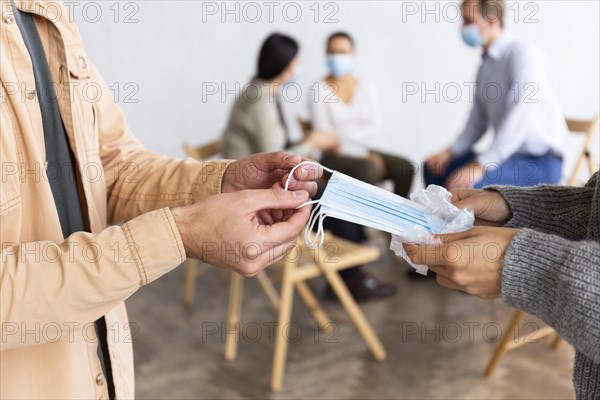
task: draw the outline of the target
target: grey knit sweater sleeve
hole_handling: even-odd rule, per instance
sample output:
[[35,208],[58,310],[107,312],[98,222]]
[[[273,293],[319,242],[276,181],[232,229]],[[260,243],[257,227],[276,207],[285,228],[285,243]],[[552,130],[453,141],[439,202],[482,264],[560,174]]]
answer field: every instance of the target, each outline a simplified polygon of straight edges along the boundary
[[513,216],[507,225],[520,228],[508,247],[504,258],[502,274],[502,295],[506,303],[540,318],[554,328],[563,338],[574,346],[576,351],[573,380],[578,399],[600,399],[600,177],[597,172],[584,188],[573,188],[544,186],[533,188],[497,187],[489,189],[499,191],[509,203]]
[[600,243],[595,241],[572,241],[553,235],[546,234],[527,229],[520,229],[513,239],[505,256],[502,274],[502,295],[507,304],[539,317],[555,329],[562,337],[579,351],[596,363],[600,363],[600,267]]
[[[565,238],[573,240],[581,240],[586,237],[590,214],[592,198],[594,194],[594,187],[589,184],[583,187],[540,186],[532,188],[528,188],[509,186],[493,186],[485,189],[498,191],[508,202],[512,212],[512,219],[505,225],[508,227],[521,228],[525,227],[546,233],[559,235]],[[595,181],[590,179],[590,183]]]

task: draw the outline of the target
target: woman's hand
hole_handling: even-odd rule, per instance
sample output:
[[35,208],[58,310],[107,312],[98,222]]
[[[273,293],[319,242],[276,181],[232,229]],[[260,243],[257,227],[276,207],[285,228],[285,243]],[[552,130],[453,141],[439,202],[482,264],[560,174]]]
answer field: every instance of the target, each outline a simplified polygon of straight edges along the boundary
[[517,233],[516,229],[489,227],[476,227],[468,231],[438,236],[442,240],[442,245],[426,245],[404,244],[404,249],[406,253],[414,263],[427,265],[431,270],[437,273],[437,282],[442,286],[463,291],[484,299],[493,299],[501,296],[501,280],[504,255],[513,237]]
[[312,150],[328,151],[332,151],[334,152],[338,150],[341,144],[341,142],[338,134],[334,132],[328,131],[319,130],[315,130],[310,133],[306,139],[306,143],[309,145]]
[[508,204],[502,195],[498,192],[490,190],[462,189],[456,189],[451,191],[452,196],[451,200],[455,206],[461,209],[469,209],[474,211],[476,225],[489,226],[502,226],[508,222],[513,215]]
[[484,170],[480,163],[472,162],[458,169],[451,174],[445,181],[444,185],[448,190],[464,188],[471,188],[484,177]]
[[437,176],[442,176],[445,172],[448,165],[451,162],[453,155],[451,148],[448,148],[444,150],[429,157],[426,162],[427,167],[431,173]]

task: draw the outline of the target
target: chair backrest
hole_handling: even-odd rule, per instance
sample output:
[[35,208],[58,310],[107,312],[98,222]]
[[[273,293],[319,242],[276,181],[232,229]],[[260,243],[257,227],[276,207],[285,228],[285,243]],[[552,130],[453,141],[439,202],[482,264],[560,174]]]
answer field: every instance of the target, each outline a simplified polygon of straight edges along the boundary
[[223,143],[222,139],[218,139],[207,144],[195,147],[192,146],[185,142],[183,145],[186,155],[197,160],[204,160],[217,155],[222,152],[223,147]]
[[588,120],[576,120],[567,118],[566,121],[568,128],[571,133],[580,134],[584,134],[588,136],[593,138],[599,123],[600,119],[600,113],[597,113],[592,119]]
[[591,150],[592,143],[597,132],[600,119],[600,113],[597,113],[591,120],[575,120],[567,118],[566,121],[569,131],[574,134],[584,134],[585,138],[583,146],[571,176],[568,181],[568,185],[573,186],[578,180],[579,174],[582,167],[586,160],[587,160],[588,169],[591,176],[595,171],[596,167],[594,164],[593,157]]

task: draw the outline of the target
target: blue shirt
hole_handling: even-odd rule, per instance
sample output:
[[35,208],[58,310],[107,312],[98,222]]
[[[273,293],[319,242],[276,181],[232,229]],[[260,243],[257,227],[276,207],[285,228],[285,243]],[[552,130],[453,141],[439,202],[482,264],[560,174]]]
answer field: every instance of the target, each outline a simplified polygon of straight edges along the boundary
[[513,155],[541,156],[549,153],[562,157],[568,131],[564,116],[560,109],[556,86],[551,73],[550,62],[540,50],[529,44],[515,40],[506,31],[491,44],[486,53],[482,54],[482,63],[477,74],[474,97],[474,103],[465,128],[452,146],[455,156],[465,155],[490,127],[494,130],[493,144],[476,158],[482,165],[501,164]]

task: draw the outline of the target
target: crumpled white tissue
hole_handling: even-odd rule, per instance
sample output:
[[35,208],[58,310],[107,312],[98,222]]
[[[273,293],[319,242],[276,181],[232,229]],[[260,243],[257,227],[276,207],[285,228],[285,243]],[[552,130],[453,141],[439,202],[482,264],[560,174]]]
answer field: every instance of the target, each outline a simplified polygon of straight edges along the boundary
[[416,226],[402,235],[392,235],[392,239],[390,245],[390,250],[394,251],[396,255],[403,258],[421,274],[426,275],[428,270],[427,266],[413,264],[402,247],[402,243],[408,243],[438,245],[442,243],[435,235],[465,231],[473,227],[474,221],[474,214],[472,210],[460,209],[451,203],[451,193],[444,188],[436,185],[430,185],[426,188],[411,194],[410,199],[415,202],[425,207],[425,214],[431,233],[422,227]]

